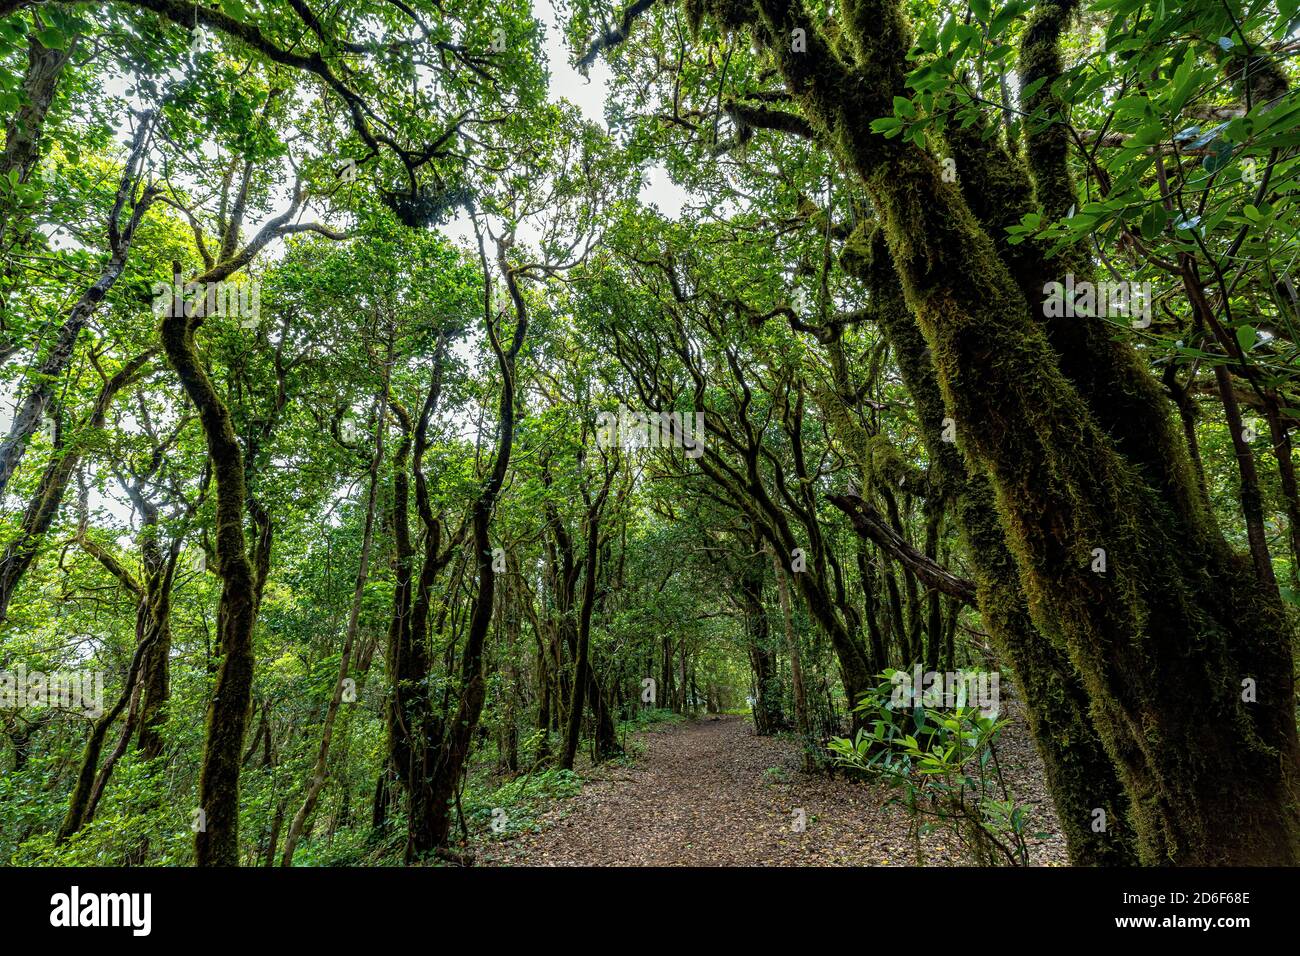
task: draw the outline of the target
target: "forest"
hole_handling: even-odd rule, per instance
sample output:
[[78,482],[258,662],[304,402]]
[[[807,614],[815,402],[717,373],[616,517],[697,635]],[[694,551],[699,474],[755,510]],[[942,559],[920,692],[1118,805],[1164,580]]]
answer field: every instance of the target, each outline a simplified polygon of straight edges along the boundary
[[22,0],[0,0],[0,865],[7,867],[926,866],[1175,867],[1300,865],[1300,791],[1296,635],[1300,614],[1300,294],[1300,0]]

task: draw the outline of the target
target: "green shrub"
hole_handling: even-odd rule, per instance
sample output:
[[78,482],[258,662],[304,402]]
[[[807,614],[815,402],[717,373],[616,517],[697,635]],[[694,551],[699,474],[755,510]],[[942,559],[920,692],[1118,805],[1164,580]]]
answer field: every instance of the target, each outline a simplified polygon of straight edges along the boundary
[[862,697],[854,710],[864,718],[867,729],[859,730],[853,739],[833,738],[828,745],[837,765],[852,768],[888,783],[897,790],[892,800],[907,808],[917,864],[923,863],[920,837],[941,826],[954,834],[979,865],[1007,864],[1026,865],[1028,860],[1027,836],[1029,821],[1027,809],[1016,802],[1006,786],[996,755],[996,742],[1007,720],[983,715],[978,708],[966,706],[964,688],[959,693],[956,707],[950,710],[927,709],[913,701],[900,707],[894,702],[892,670],[884,672],[884,682]]

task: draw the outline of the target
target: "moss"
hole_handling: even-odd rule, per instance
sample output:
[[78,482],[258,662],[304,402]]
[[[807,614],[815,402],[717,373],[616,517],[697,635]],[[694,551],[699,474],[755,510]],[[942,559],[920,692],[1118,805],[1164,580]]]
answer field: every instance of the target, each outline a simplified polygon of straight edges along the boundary
[[1286,75],[1272,54],[1235,48],[1231,51],[1224,51],[1216,42],[1209,46],[1212,55],[1223,65],[1224,71],[1243,105],[1249,104],[1251,109],[1260,108],[1264,110],[1275,108],[1291,86]]
[[[1163,392],[1133,348],[1115,337],[1103,319],[1089,316],[1047,317],[1045,327],[1063,373],[1074,384],[1102,427],[1197,537],[1216,534],[1200,482],[1196,482],[1191,460],[1172,420],[1172,412]],[[1068,166],[1069,144],[1064,106],[1051,92],[1053,82],[1061,75],[1059,40],[1078,4],[1069,0],[1038,4],[1020,45],[1021,88],[1041,80],[1045,81],[1024,105],[1039,118],[1025,124],[1026,152],[1037,206],[1048,219],[1059,219],[1078,203],[1076,188]],[[1048,281],[1062,281],[1067,273],[1090,282],[1096,272],[1084,245],[1068,247],[1049,260],[1039,242],[1026,242],[1018,255],[1003,247],[998,251],[1011,265],[1035,319],[1041,318],[1041,291]],[[1001,238],[1006,226],[1023,215],[1023,204],[1013,208],[1014,219],[974,200],[971,208],[991,235]],[[966,196],[973,196],[979,189],[965,189]]]
[[703,0],[684,0],[682,8],[693,39],[698,40],[705,15],[705,8]]
[[1034,178],[1035,197],[1044,216],[1051,221],[1064,218],[1074,204],[1074,189],[1067,163],[1069,144],[1069,128],[1065,121],[1065,106],[1053,91],[1053,83],[1061,74],[1062,68],[1058,42],[1078,6],[1078,0],[1048,0],[1036,4],[1029,18],[1021,44],[1019,63],[1021,88],[1024,89],[1041,80],[1041,85],[1024,100],[1023,107],[1030,116],[1026,123],[1027,132],[1026,157]]
[[1007,242],[1007,228],[1020,222],[1025,214],[1038,211],[1034,203],[1033,186],[1025,161],[1013,154],[996,136],[990,134],[988,121],[981,117],[967,127],[950,127],[945,134],[946,145],[955,163],[961,193],[972,213],[993,241],[999,256],[1006,264],[1029,302],[1041,293],[1046,270],[1041,245],[1033,240],[1013,245]]

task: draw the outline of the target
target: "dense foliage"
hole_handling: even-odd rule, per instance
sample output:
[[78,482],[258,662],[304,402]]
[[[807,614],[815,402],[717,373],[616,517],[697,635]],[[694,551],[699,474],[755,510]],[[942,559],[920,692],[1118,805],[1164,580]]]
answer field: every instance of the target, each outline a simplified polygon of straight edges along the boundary
[[[977,862],[1023,864],[1032,828],[995,764],[1003,719],[965,706],[914,714],[887,701],[893,671],[1000,671],[1033,738],[1071,859],[1084,864],[1300,863],[1300,766],[1294,672],[1300,593],[1300,505],[1293,435],[1300,422],[1300,303],[1292,273],[1300,247],[1300,99],[1294,90],[1300,9],[1293,0],[971,0],[735,0],[527,2],[0,0],[0,675],[0,860],[8,864],[285,865],[468,862],[478,843],[526,830],[596,764],[637,758],[634,730],[703,713],[746,712],[758,734],[795,734],[808,773],[884,773],[915,814],[951,821]],[[48,706],[30,674],[101,678],[98,707]],[[604,123],[569,99],[603,90]]]

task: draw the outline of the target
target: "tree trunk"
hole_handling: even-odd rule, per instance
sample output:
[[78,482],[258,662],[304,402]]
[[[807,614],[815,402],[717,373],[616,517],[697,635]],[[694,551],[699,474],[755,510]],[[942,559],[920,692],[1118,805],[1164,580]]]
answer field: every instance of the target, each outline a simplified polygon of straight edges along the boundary
[[[65,50],[54,50],[44,47],[33,30],[28,39],[28,67],[24,77],[22,102],[13,118],[6,124],[4,149],[0,156],[0,173],[6,180],[15,179],[19,183],[26,183],[39,155],[40,141],[49,109],[55,95],[61,74],[76,45],[76,38],[71,38]],[[8,206],[0,208],[0,243],[4,240],[8,225]],[[38,15],[35,22],[39,26],[41,21]]]
[[252,640],[255,617],[255,581],[244,533],[245,476],[242,452],[232,426],[229,411],[217,393],[197,353],[194,342],[197,323],[182,315],[163,318],[161,333],[166,355],[199,414],[213,468],[217,497],[215,537],[217,573],[223,583],[218,612],[221,660],[215,690],[207,712],[204,749],[199,778],[199,823],[195,836],[195,859],[198,866],[238,866],[238,847],[240,759],[251,699],[254,664]]
[[[780,690],[774,654],[769,644],[770,638],[767,614],[762,599],[763,585],[762,564],[746,559],[742,564],[738,584],[740,602],[743,609],[747,648],[754,677],[754,704],[752,710],[756,735],[762,736],[773,735],[783,728],[785,722],[782,711]],[[751,540],[748,545],[761,551],[761,543]]]
[[767,548],[772,560],[782,613],[787,649],[790,661],[792,691],[796,720],[796,727],[802,742],[802,756],[805,772],[811,772],[814,768],[812,755],[815,744],[810,724],[802,672],[802,655],[793,624],[791,599],[783,567],[769,543]]

